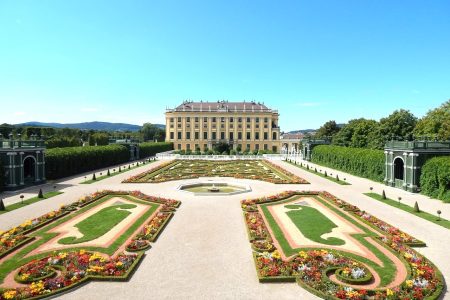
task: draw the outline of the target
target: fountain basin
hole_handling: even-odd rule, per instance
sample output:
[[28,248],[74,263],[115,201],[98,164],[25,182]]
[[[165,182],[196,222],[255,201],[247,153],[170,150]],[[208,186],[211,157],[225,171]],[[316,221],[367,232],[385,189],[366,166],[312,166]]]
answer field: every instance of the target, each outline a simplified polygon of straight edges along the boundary
[[246,185],[232,182],[232,183],[227,182],[207,181],[198,182],[188,183],[182,184],[177,187],[178,190],[191,193],[197,196],[209,196],[214,195],[218,196],[225,195],[231,195],[243,193],[251,191],[250,185]]

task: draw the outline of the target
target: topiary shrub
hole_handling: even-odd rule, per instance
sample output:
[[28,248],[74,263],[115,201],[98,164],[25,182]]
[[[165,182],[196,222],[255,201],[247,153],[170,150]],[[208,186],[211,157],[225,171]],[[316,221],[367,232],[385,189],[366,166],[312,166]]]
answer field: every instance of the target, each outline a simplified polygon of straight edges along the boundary
[[414,212],[420,213],[418,212],[420,212],[419,206],[417,201],[416,200],[414,207]]
[[108,168],[107,175],[108,176],[112,175],[110,174],[110,170]]
[[3,199],[0,198],[0,211],[5,211],[6,208],[4,204]]
[[420,183],[422,193],[431,197],[443,200],[445,202],[450,202],[450,156],[441,156],[432,158],[426,161],[421,170]]
[[94,181],[97,180],[96,177],[95,173],[93,173],[92,181],[93,179]]
[[39,189],[38,196],[38,198],[43,199],[41,198],[45,198],[44,197],[42,190],[43,189]]
[[382,192],[382,199],[385,200],[386,200],[386,196],[385,191],[384,189]]

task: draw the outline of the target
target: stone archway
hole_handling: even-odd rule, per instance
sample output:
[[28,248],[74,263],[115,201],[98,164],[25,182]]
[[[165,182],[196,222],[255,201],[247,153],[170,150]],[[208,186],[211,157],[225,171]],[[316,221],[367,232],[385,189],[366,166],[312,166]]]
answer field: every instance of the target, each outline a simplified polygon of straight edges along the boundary
[[396,157],[393,162],[394,166],[394,179],[397,180],[404,180],[404,162],[402,158],[400,157]]
[[23,170],[24,182],[27,183],[31,183],[35,182],[36,176],[36,159],[32,156],[28,156],[24,158],[23,163]]

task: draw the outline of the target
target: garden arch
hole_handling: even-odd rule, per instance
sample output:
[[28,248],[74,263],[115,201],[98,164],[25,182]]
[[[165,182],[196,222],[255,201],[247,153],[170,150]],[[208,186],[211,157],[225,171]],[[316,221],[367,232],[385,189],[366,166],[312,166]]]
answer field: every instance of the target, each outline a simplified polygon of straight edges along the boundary
[[395,157],[393,162],[394,170],[394,179],[400,180],[404,180],[404,159],[398,156],[396,158]]
[[29,155],[24,158],[23,161],[22,166],[23,164],[23,177],[25,182],[34,182],[36,179],[36,158],[33,156]]

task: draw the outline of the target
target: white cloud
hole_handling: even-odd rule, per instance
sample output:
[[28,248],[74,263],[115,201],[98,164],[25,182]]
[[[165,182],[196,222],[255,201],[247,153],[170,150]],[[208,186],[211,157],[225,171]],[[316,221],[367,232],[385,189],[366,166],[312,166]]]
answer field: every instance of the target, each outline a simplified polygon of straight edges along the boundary
[[20,111],[16,111],[18,112],[14,112],[14,116],[22,116],[26,115],[26,112]]

